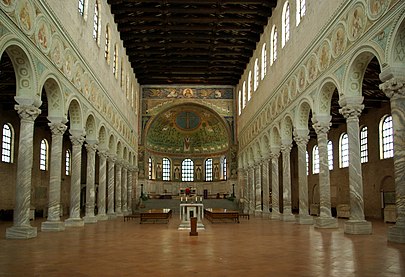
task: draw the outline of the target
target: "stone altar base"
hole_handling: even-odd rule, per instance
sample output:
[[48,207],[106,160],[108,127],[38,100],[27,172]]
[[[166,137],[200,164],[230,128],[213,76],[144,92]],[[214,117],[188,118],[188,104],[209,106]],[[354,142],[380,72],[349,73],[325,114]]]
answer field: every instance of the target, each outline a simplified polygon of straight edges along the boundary
[[101,214],[97,215],[97,220],[100,221],[105,221],[109,219],[109,216],[106,214]]
[[318,228],[338,228],[338,221],[336,218],[332,217],[319,217],[315,219],[315,227]]
[[287,222],[295,222],[296,220],[295,216],[292,214],[281,214],[280,217],[281,220]]
[[395,226],[397,225],[389,227],[388,232],[388,241],[392,242],[401,243],[405,243],[405,226]]
[[365,220],[349,220],[344,223],[344,233],[349,234],[372,234],[372,223]]
[[87,224],[92,224],[97,223],[97,217],[93,215],[94,216],[87,216],[83,217],[84,223]]
[[28,239],[33,238],[37,236],[37,229],[36,227],[28,226],[23,226],[15,227],[17,226],[13,226],[11,227],[6,229],[6,238],[9,239]]
[[60,221],[48,221],[42,222],[41,227],[41,231],[48,231],[53,232],[64,231],[65,229],[65,223],[59,220]]
[[84,221],[80,218],[68,218],[65,222],[65,227],[83,227],[84,225]]
[[312,216],[308,215],[298,215],[297,219],[297,223],[303,225],[310,225],[314,224],[314,218]]

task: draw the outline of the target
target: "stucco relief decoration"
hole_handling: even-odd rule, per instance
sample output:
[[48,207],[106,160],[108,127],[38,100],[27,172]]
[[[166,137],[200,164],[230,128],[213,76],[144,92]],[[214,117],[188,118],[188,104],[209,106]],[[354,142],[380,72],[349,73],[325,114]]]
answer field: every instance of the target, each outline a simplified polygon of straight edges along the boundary
[[333,34],[332,39],[332,53],[334,57],[337,57],[338,56],[345,50],[347,42],[347,38],[345,34],[345,30],[343,25],[339,25]]
[[74,76],[74,84],[79,91],[82,91],[82,83],[81,79],[83,75],[83,70],[80,64],[78,62],[76,65],[76,68]]
[[50,50],[51,56],[51,58],[55,64],[59,69],[61,69],[63,65],[63,60],[62,56],[63,48],[62,43],[59,38],[58,36],[55,36],[52,41],[51,52]]
[[70,51],[70,50],[67,49],[65,52],[65,61],[63,66],[63,70],[65,74],[68,78],[70,81],[72,78],[72,72],[74,63],[74,59]]
[[290,93],[290,100],[294,99],[298,94],[296,82],[296,80],[295,76],[293,77],[292,77],[289,83]]
[[306,81],[305,67],[303,66],[301,66],[300,70],[299,68],[298,79],[298,86],[300,91],[303,91],[305,89]]
[[308,70],[308,78],[310,82],[314,81],[317,76],[318,71],[317,70],[317,59],[315,55],[313,55],[308,62],[307,66]]
[[319,67],[320,71],[324,71],[329,65],[331,57],[330,45],[329,45],[328,41],[324,41],[321,46],[318,53],[319,61]]
[[18,1],[14,0],[2,0],[1,2],[0,0],[0,5],[4,10],[8,12],[12,12],[15,8],[16,2]]
[[283,107],[287,105],[289,102],[289,94],[288,87],[285,86],[282,91],[282,97]]
[[36,34],[35,36],[37,44],[41,50],[45,53],[48,53],[50,49],[51,43],[51,33],[50,28],[48,22],[46,22],[45,18],[41,16],[38,20],[36,26]]
[[358,5],[357,7],[353,9],[353,10],[349,16],[348,20],[349,24],[349,38],[353,40],[354,40],[360,37],[364,31],[366,23],[366,19],[363,7]]
[[382,0],[370,0],[369,3],[369,12],[370,18],[374,20],[381,16],[384,11],[388,5],[388,2],[390,1]]
[[33,23],[35,19],[35,11],[34,7],[30,1],[19,1],[16,11],[18,22],[21,28],[26,34],[30,35],[34,32]]

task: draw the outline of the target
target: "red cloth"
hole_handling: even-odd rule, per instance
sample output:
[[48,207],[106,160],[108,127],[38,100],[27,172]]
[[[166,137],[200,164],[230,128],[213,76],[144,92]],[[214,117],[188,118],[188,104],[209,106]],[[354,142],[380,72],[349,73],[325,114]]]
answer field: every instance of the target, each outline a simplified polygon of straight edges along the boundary
[[190,194],[190,190],[191,189],[187,188],[185,190],[186,195],[189,195]]

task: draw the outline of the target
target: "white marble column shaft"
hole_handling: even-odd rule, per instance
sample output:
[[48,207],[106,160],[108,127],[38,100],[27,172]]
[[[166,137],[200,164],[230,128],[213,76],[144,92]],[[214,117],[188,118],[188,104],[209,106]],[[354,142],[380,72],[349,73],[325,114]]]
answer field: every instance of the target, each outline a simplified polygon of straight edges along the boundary
[[69,218],[65,222],[65,226],[68,227],[80,226],[84,226],[84,222],[80,216],[80,204],[81,182],[81,159],[82,159],[81,155],[82,145],[84,141],[84,135],[80,135],[78,136],[70,136],[72,144],[72,173],[71,177],[70,200],[70,214]]
[[283,209],[282,220],[285,221],[291,222],[296,220],[294,215],[292,214],[292,210],[291,187],[291,178],[290,159],[290,155],[292,147],[292,145],[290,144],[282,144],[281,147],[282,156],[283,174],[282,179],[283,177]]
[[114,199],[115,189],[114,190],[115,184],[115,163],[116,159],[114,155],[109,155],[108,158],[108,181],[107,196],[108,200],[107,207],[107,214],[110,220],[111,219],[116,218],[114,202],[115,203]]
[[14,211],[13,226],[6,229],[6,239],[29,239],[37,236],[37,228],[31,226],[29,217],[31,201],[31,178],[33,162],[33,147],[34,121],[41,112],[41,110],[31,105],[15,105],[15,109],[20,117],[20,133],[19,140],[17,172],[15,195],[15,204]]
[[279,198],[279,157],[280,153],[278,152],[276,153],[272,153],[270,154],[271,160],[272,183],[272,202],[271,207],[272,205],[271,219],[281,220],[280,219]]
[[97,218],[99,220],[106,220],[109,218],[106,214],[106,163],[107,155],[105,150],[100,150],[98,151],[99,157],[99,181],[98,194],[97,205],[98,209]]
[[127,210],[129,214],[132,214],[133,212],[133,201],[132,203],[133,195],[133,167],[129,167],[128,170],[128,181],[127,188],[128,194],[127,192],[128,205]]
[[97,144],[94,142],[90,142],[86,144],[87,156],[87,166],[86,173],[87,171],[86,180],[86,204],[85,215],[83,219],[85,223],[96,223],[97,219],[94,212],[95,206],[95,157],[97,149]]
[[267,218],[270,212],[270,206],[269,191],[270,193],[269,184],[269,164],[271,161],[272,160],[265,159],[264,161],[263,159],[262,170],[262,176],[263,196],[263,213]]
[[116,167],[116,180],[115,185],[116,183],[115,190],[115,212],[117,216],[121,216],[123,215],[122,210],[122,200],[121,196],[122,182],[122,163],[121,161],[117,161],[116,164],[115,169]]
[[242,182],[241,186],[243,186],[242,195],[241,194],[243,212],[246,213],[248,213],[248,182],[249,178],[248,169],[246,168],[244,168],[241,174],[242,176]]
[[393,78],[380,85],[380,89],[390,98],[392,116],[394,133],[394,159],[395,181],[396,198],[397,218],[395,225],[390,227],[388,231],[388,241],[400,243],[405,243],[405,78]]
[[262,201],[261,196],[262,192],[261,175],[261,162],[254,167],[255,175],[255,211],[256,215],[261,215],[262,213]]
[[127,167],[126,165],[123,165],[122,172],[122,186],[121,190],[122,208],[122,213],[125,215],[129,214],[128,213],[127,207],[128,205],[127,201],[128,197],[128,193],[127,186],[128,177],[127,172],[128,172]]
[[319,178],[319,184],[320,206],[320,217],[316,219],[315,227],[320,228],[337,228],[338,226],[337,219],[332,217],[331,214],[330,186],[330,180],[329,169],[328,156],[327,145],[328,139],[327,135],[331,125],[330,120],[330,115],[328,118],[323,120],[313,119],[313,127],[317,135],[319,154],[320,169]]
[[344,232],[350,234],[372,234],[372,227],[371,222],[365,221],[364,208],[363,189],[362,168],[360,154],[360,138],[359,117],[364,107],[362,104],[347,104],[340,109],[340,113],[346,118],[349,150],[349,181],[350,203],[350,216],[349,220],[345,222],[344,228]]
[[60,219],[61,197],[61,179],[62,157],[63,135],[67,129],[66,125],[60,122],[53,122],[48,124],[51,130],[52,136],[51,148],[50,169],[49,194],[48,215],[47,220],[41,224],[41,231],[62,231],[65,229],[64,224]]
[[249,185],[249,209],[250,213],[254,213],[255,209],[255,171],[254,166],[253,166],[249,168],[249,178],[250,176]]
[[[298,175],[299,197],[299,214],[297,222],[300,224],[314,224],[313,217],[309,215],[308,189],[308,184],[307,167],[306,156],[307,144],[309,140],[309,136],[307,135],[295,135],[294,139],[297,145],[298,151]],[[305,132],[307,134],[308,132],[306,129]]]

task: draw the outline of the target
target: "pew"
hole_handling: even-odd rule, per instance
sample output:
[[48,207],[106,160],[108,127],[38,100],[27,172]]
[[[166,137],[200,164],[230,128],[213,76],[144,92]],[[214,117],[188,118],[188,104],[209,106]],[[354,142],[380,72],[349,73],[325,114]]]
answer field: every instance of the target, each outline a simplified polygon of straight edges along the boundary
[[154,223],[161,222],[168,223],[170,218],[172,217],[172,210],[170,209],[151,209],[140,213],[140,224],[148,222],[152,222]]
[[239,223],[239,212],[237,211],[220,208],[208,208],[204,210],[204,215],[211,223],[231,221]]

